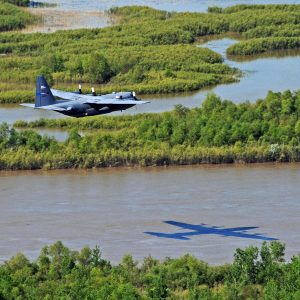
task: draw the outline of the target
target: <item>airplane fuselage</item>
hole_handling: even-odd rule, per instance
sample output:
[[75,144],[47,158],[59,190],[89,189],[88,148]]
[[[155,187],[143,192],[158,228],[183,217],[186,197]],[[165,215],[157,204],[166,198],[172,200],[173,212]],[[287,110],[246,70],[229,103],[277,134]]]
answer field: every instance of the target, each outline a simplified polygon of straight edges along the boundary
[[63,108],[64,110],[59,111],[58,109],[57,112],[59,112],[65,115],[80,118],[78,117],[92,116],[106,114],[116,111],[122,111],[134,106],[135,105],[125,105],[127,104],[121,105],[115,105],[112,107],[109,106],[104,104],[103,105],[99,104],[93,104],[81,103],[84,101],[79,100],[76,100],[72,101],[64,101],[60,103],[56,103],[57,108]]

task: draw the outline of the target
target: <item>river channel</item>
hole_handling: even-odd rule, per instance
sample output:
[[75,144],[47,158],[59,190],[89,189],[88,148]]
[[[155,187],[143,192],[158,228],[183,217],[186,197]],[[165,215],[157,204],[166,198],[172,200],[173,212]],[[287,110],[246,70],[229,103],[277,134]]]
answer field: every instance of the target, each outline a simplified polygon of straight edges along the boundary
[[162,222],[170,220],[192,224],[205,223],[207,227],[219,226],[225,228],[248,226],[259,227],[246,232],[250,234],[259,233],[266,237],[278,239],[286,244],[288,258],[300,251],[299,231],[300,225],[299,213],[300,209],[299,193],[300,169],[298,164],[286,165],[261,164],[249,166],[207,166],[131,169],[113,169],[82,171],[78,170],[68,171],[0,172],[0,261],[4,261],[20,250],[30,257],[35,258],[43,245],[62,240],[67,246],[78,249],[86,245],[100,245],[104,256],[117,263],[125,253],[131,253],[138,261],[149,254],[160,259],[166,256],[176,257],[188,252],[212,264],[231,262],[235,248],[251,245],[261,245],[262,241],[257,239],[206,233],[192,236],[189,241],[152,236],[143,232],[182,233],[187,231]]

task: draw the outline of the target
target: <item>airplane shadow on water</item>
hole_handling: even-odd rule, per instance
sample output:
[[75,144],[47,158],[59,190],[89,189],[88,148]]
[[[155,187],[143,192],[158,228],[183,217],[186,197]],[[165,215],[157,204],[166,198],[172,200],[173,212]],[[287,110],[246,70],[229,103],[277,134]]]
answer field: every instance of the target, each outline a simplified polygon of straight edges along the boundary
[[149,232],[143,232],[145,233],[154,236],[162,238],[168,238],[180,240],[190,240],[190,237],[194,236],[203,235],[209,235],[209,234],[222,236],[253,239],[268,241],[279,240],[275,238],[268,237],[258,233],[250,233],[247,231],[260,228],[256,226],[248,227],[242,227],[224,228],[217,226],[210,226],[206,224],[195,225],[191,224],[174,221],[165,221],[163,222],[184,229],[188,231],[173,233]]

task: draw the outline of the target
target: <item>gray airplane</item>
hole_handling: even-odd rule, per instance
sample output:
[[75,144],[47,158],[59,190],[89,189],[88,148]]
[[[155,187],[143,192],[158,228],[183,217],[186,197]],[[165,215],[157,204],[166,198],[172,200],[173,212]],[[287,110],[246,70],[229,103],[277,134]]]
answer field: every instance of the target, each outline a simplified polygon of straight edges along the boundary
[[[120,92],[96,96],[94,89],[92,89],[92,95],[83,95],[81,91],[81,85],[78,92],[68,92],[52,89],[51,90],[46,80],[43,76],[38,76],[36,84],[36,89],[35,104],[25,103],[20,105],[24,106],[39,109],[52,110],[68,116],[77,117],[81,117],[98,115],[110,113],[114,111],[125,110],[136,105],[145,104],[150,102],[137,100],[134,92]],[[64,100],[56,100],[55,97],[57,97]]]

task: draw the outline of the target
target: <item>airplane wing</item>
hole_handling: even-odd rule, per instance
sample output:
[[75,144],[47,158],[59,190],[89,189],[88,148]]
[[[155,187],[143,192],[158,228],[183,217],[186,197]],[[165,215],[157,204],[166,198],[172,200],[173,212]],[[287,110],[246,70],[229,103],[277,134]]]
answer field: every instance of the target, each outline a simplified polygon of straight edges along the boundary
[[251,227],[240,227],[226,228],[226,230],[231,231],[245,231],[259,228],[257,226],[253,226]]
[[264,236],[260,234],[254,234],[238,232],[233,232],[226,234],[222,234],[223,236],[236,237],[252,239],[256,239],[260,240],[269,241],[277,240],[279,239],[275,238]]
[[139,101],[127,99],[118,99],[113,96],[111,97],[91,96],[89,95],[75,94],[71,92],[66,92],[59,90],[51,89],[52,94],[56,97],[58,97],[62,99],[74,101],[75,100],[83,100],[84,105],[85,104],[104,105],[136,105],[149,103],[149,101]]
[[[87,104],[104,105],[136,105],[149,103],[149,101],[143,101],[129,100],[123,99],[125,100],[115,99],[104,99],[98,100],[91,98],[92,99],[88,99],[83,103]],[[90,96],[89,96],[87,97],[92,97]]]
[[74,101],[72,100],[77,100],[82,99],[84,95],[75,94],[70,92],[60,91],[62,90],[51,89],[51,91],[53,95],[53,96],[58,97],[62,99],[69,100]]

